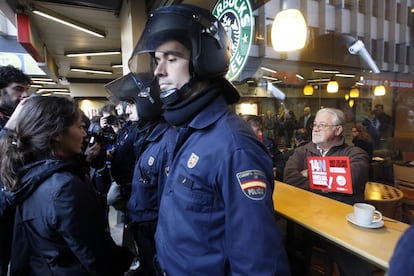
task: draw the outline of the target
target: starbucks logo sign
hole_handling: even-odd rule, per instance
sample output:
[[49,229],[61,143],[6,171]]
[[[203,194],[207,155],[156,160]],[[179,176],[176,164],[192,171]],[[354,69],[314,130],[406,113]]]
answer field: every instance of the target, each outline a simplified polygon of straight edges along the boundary
[[254,23],[251,6],[249,0],[219,0],[215,6],[212,12],[220,21],[226,31],[231,43],[231,57],[229,70],[226,77],[231,81],[237,77],[243,68],[248,57],[251,45],[253,33]]

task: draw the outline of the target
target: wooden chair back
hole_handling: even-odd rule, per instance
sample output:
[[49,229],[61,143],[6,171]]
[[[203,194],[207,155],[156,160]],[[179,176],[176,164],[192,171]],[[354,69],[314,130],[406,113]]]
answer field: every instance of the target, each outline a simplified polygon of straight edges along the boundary
[[403,162],[407,162],[414,161],[414,152],[410,151],[404,151],[403,153],[402,151],[402,156]]
[[395,187],[399,189],[403,192],[404,196],[402,201],[403,203],[403,220],[410,224],[414,224],[414,167],[401,165],[397,164],[393,164],[394,183]]

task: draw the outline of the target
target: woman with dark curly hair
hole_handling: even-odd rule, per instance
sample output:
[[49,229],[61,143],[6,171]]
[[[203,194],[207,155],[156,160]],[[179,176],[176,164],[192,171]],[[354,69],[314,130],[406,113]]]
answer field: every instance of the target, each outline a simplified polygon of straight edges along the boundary
[[16,118],[14,128],[0,139],[1,154],[0,165],[0,179],[6,189],[6,196],[9,203],[16,208],[12,252],[10,264],[11,275],[121,275],[128,269],[133,256],[125,249],[117,246],[106,229],[105,209],[93,188],[87,180],[84,168],[78,157],[82,152],[82,147],[86,133],[83,127],[81,111],[73,100],[61,97],[32,97],[25,101]]

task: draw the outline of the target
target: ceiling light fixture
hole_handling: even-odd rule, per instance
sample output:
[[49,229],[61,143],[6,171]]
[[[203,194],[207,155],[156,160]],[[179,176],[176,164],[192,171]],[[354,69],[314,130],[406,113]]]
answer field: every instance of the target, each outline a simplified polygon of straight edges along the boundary
[[52,80],[51,81],[47,81],[35,80],[32,79],[32,82],[35,84],[52,84],[52,85],[56,84],[56,82]]
[[74,72],[93,73],[91,74],[104,74],[109,75],[114,73],[112,71],[98,70],[94,69],[78,68],[71,68],[70,70]]
[[317,69],[312,70],[316,73],[332,74],[339,74],[340,72],[341,71],[335,70],[327,70]]
[[53,92],[51,93],[58,92],[62,92],[60,93],[64,92],[69,93],[69,90],[64,88],[42,88],[44,89],[39,89],[35,92],[38,93],[42,93]]
[[355,74],[350,74],[338,73],[340,74],[335,74],[336,77],[350,78],[354,78],[355,76]]
[[266,67],[261,66],[263,67],[260,67],[260,69],[271,73],[277,73],[277,71]]
[[65,56],[70,57],[74,57],[91,56],[98,56],[113,55],[117,55],[121,54],[121,51],[119,50],[107,50],[105,51],[96,51],[78,52],[69,52],[65,53]]
[[297,73],[296,72],[296,77],[299,79],[304,80],[304,77],[301,75]]
[[317,79],[310,79],[306,82],[311,83],[319,83],[319,84],[323,83],[327,83],[332,79],[326,78],[321,78]]
[[124,66],[121,64],[111,64],[111,67],[114,68],[121,68]]
[[37,6],[33,6],[32,8],[32,12],[36,14],[46,18],[65,25],[79,30],[84,32],[98,37],[103,38],[106,36],[105,32],[92,27],[78,21],[72,19],[60,14],[46,8]]
[[51,82],[54,80],[50,78],[35,77],[31,77],[31,80],[34,81],[44,81]]
[[267,79],[273,81],[274,81],[283,82],[277,78],[267,76],[263,76],[262,78]]
[[59,95],[70,95],[70,92],[69,91],[65,92],[61,91],[63,92],[56,91],[52,94]]

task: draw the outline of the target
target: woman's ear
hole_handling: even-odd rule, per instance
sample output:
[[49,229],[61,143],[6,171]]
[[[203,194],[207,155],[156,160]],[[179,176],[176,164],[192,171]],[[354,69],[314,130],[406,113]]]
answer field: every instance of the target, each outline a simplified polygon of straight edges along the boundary
[[54,141],[58,143],[59,143],[62,139],[63,134],[61,133],[56,135],[51,139]]

